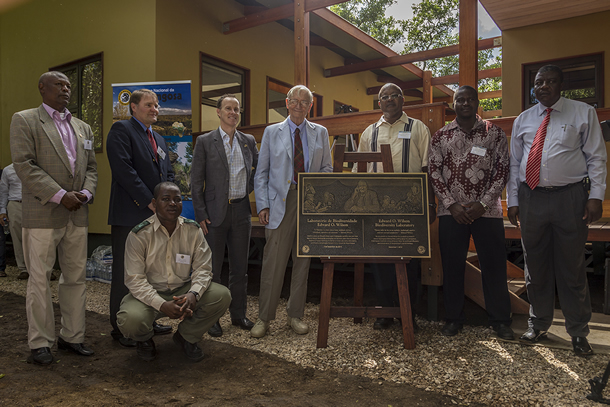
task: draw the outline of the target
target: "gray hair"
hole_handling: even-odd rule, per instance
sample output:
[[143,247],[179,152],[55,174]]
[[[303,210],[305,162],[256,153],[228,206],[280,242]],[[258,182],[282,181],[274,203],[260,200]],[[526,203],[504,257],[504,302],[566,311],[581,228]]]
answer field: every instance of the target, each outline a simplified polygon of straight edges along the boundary
[[302,85],[297,85],[292,88],[289,91],[287,95],[287,99],[292,99],[293,95],[304,92],[307,93],[310,102],[313,102],[313,95],[312,93],[306,86]]

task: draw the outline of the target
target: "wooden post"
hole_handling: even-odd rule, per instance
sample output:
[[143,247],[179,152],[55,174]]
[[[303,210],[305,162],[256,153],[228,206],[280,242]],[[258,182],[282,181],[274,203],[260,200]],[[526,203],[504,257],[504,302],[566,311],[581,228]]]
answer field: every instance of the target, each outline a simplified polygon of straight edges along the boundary
[[294,70],[294,85],[302,85],[309,86],[309,58],[310,36],[309,13],[305,11],[305,0],[294,0],[294,41],[295,49]]
[[478,45],[477,41],[478,23],[478,11],[477,13],[478,0],[460,0],[459,13],[459,35],[460,39],[459,46],[459,86],[468,85],[478,89],[477,83],[478,67]]
[[430,71],[424,71],[423,74],[423,103],[425,104],[429,103],[433,103],[433,97],[432,76],[432,72]]

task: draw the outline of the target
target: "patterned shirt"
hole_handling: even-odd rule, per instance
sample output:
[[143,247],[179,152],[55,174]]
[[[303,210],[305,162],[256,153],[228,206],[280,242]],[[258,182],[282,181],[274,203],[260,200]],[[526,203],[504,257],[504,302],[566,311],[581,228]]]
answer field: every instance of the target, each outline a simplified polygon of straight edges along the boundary
[[234,134],[232,146],[230,142],[230,137],[220,126],[219,129],[223,141],[224,149],[226,154],[230,172],[229,185],[229,190],[228,199],[239,199],[245,197],[247,193],[247,174],[242,152],[238,140],[237,141]]
[[448,208],[455,203],[464,204],[481,201],[490,208],[481,216],[491,218],[502,218],[501,195],[508,181],[509,169],[509,158],[507,138],[503,130],[497,126],[477,116],[477,120],[472,130],[466,134],[455,120],[436,132],[432,137],[429,155],[429,172],[434,190],[439,200],[438,216],[450,215]]

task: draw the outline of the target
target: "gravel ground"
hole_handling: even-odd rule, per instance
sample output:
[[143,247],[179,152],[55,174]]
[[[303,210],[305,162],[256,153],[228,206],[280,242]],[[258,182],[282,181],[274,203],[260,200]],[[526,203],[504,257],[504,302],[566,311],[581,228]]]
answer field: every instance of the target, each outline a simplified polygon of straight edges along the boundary
[[[441,323],[417,319],[420,329],[416,337],[416,349],[408,351],[403,348],[401,331],[398,324],[385,331],[372,330],[372,320],[365,320],[362,325],[356,325],[346,318],[331,319],[327,349],[316,349],[318,305],[307,303],[304,319],[312,329],[308,335],[297,336],[286,325],[285,301],[281,301],[276,321],[272,322],[269,334],[264,339],[252,339],[248,332],[231,326],[228,314],[220,320],[225,332],[221,338],[212,338],[206,335],[205,340],[214,340],[275,355],[302,366],[368,377],[376,380],[410,384],[429,391],[435,391],[461,399],[463,404],[482,403],[494,406],[595,406],[600,405],[584,399],[589,390],[588,380],[594,376],[601,376],[608,362],[607,355],[594,355],[587,359],[577,357],[570,351],[534,346],[526,346],[497,340],[491,329],[466,326],[461,334],[450,339],[439,334]],[[108,301],[110,285],[92,281],[87,283],[87,310],[108,315]],[[25,296],[26,281],[16,280],[17,269],[9,266],[7,270],[9,278],[0,278],[0,290]],[[254,321],[258,308],[257,297],[248,297],[248,314]],[[53,300],[57,299],[57,282],[52,282]],[[175,321],[165,319],[160,322],[176,325]],[[608,387],[604,393],[607,398],[610,391]]]

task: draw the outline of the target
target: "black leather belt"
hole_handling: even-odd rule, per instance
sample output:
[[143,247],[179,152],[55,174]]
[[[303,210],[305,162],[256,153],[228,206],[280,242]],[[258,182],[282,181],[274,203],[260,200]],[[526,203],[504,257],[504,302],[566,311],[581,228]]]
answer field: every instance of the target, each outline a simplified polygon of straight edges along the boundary
[[576,185],[581,185],[583,184],[582,180],[581,182],[578,182],[565,185],[561,186],[548,186],[544,187],[540,186],[541,187],[537,187],[533,190],[540,192],[556,192],[561,191],[567,189]]
[[10,202],[13,202],[22,203],[22,200],[10,200]]
[[229,199],[229,204],[235,204],[239,203],[245,199],[246,199],[247,195],[241,198],[235,199]]

